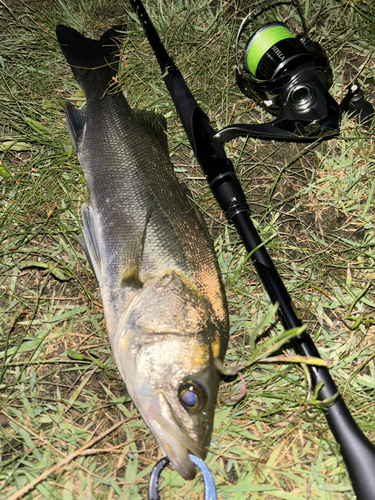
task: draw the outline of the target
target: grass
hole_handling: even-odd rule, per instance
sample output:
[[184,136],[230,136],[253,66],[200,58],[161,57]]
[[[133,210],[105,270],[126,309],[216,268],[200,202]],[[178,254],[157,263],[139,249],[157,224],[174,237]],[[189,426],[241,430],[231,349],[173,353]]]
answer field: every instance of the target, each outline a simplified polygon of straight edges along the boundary
[[[63,113],[65,98],[84,105],[83,94],[74,81],[54,38],[55,24],[66,23],[96,36],[113,24],[125,23],[128,31],[119,79],[132,106],[157,109],[168,117],[170,154],[180,176],[185,180],[205,216],[215,244],[226,287],[231,316],[231,336],[226,362],[233,365],[250,358],[250,349],[256,340],[257,348],[283,331],[275,319],[256,338],[252,333],[272,307],[231,226],[227,226],[194,159],[150,49],[127,4],[105,0],[11,1],[0,1],[0,122],[1,128],[0,177],[0,498],[14,498],[22,487],[29,487],[22,499],[145,499],[148,475],[161,454],[123,387],[107,344],[97,284],[75,237],[80,231],[80,207],[87,198],[84,180],[66,132]],[[255,222],[289,290],[352,413],[366,435],[375,443],[374,394],[375,383],[374,196],[374,134],[344,116],[339,137],[309,146],[237,139],[226,146],[247,194]],[[223,379],[219,395],[213,436],[207,462],[215,479],[219,499],[354,500],[354,495],[339,451],[320,409],[313,405],[302,367],[284,363],[258,363],[244,371],[248,395],[237,404],[232,401],[241,386],[238,380]],[[218,129],[232,122],[270,121],[270,117],[241,94],[234,82],[234,40],[239,21],[249,10],[250,2],[168,1],[145,1],[161,37],[200,103]],[[374,103],[374,8],[369,2],[320,1],[303,3],[312,37],[323,45],[330,58],[335,79],[330,93],[339,101],[351,79],[357,76],[369,100]],[[204,498],[199,478],[188,484],[168,468],[162,475],[162,499]]]

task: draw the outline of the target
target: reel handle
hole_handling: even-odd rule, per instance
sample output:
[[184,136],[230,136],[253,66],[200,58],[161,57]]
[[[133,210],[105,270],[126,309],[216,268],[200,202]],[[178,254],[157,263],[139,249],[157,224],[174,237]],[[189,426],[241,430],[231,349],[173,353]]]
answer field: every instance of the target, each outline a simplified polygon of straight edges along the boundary
[[355,119],[358,123],[366,128],[370,128],[372,118],[374,117],[374,108],[370,102],[365,99],[364,94],[357,81],[354,81],[347,89],[347,93],[340,105],[341,111],[344,112],[348,112],[349,116]]
[[[294,77],[293,85],[289,84],[287,90],[283,93],[279,107],[280,111],[274,121],[263,124],[237,124],[226,127],[215,134],[215,138],[219,140],[222,144],[238,136],[248,136],[256,138],[291,141],[295,142],[304,141],[313,141],[323,137],[329,137],[338,134],[341,116],[341,111],[340,107],[329,93],[321,81],[322,75],[318,69],[308,65],[298,76]],[[243,92],[247,94],[246,80],[242,81],[241,75],[237,72],[237,81]],[[284,77],[289,80],[290,75]]]
[[370,127],[371,121],[375,114],[372,104],[366,100],[358,82],[354,82],[347,89],[347,93],[339,106],[329,93],[321,85],[321,106],[327,105],[327,109],[313,110],[316,115],[323,118],[315,120],[313,114],[302,114],[295,113],[287,106],[282,106],[280,114],[274,121],[263,124],[238,124],[227,126],[215,134],[214,138],[223,144],[239,136],[246,136],[268,140],[280,140],[298,142],[308,142],[323,138],[330,137],[338,133],[342,113],[346,112],[360,124],[366,128]]

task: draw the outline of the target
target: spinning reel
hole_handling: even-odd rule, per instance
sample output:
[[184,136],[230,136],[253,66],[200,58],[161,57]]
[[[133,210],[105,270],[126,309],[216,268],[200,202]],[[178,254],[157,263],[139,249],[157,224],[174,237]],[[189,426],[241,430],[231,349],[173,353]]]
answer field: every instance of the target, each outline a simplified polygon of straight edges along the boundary
[[[306,24],[298,1],[266,0],[250,12],[241,23],[236,40],[236,77],[238,85],[243,94],[257,102],[277,118],[269,123],[252,125],[242,124],[230,125],[219,132],[214,136],[223,143],[239,136],[249,136],[258,138],[300,141],[308,141],[337,134],[339,130],[341,112],[348,111],[362,122],[369,120],[375,114],[372,105],[366,101],[357,82],[349,86],[345,97],[339,106],[328,91],[332,84],[332,71],[327,56],[319,44],[308,37]],[[303,32],[294,37],[285,23],[277,21],[269,22],[253,33],[246,45],[240,63],[238,56],[240,38],[248,24],[272,5],[290,3],[294,5],[299,16]]]

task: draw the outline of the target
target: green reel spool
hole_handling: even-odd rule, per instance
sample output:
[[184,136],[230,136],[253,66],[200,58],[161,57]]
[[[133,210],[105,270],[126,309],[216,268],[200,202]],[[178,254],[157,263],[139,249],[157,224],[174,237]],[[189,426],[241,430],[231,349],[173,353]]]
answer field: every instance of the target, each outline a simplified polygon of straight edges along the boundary
[[247,44],[244,51],[244,63],[245,69],[258,79],[263,80],[267,80],[275,77],[276,73],[280,73],[287,63],[299,56],[308,53],[299,40],[295,39],[285,24],[280,22],[273,22],[265,25],[253,34]]

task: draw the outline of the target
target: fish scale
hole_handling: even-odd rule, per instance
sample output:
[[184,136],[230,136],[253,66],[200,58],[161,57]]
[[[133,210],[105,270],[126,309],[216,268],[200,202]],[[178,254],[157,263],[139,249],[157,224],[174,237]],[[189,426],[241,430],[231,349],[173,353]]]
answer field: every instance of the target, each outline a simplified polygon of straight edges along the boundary
[[[177,239],[178,234],[173,231],[177,221],[170,226],[170,231],[166,232],[163,230],[168,223],[165,213],[160,206],[165,189],[174,190],[173,197],[169,195],[169,201],[172,205],[167,209],[181,210],[179,204],[175,202],[175,196],[179,193],[179,188],[176,178],[172,177],[170,185],[166,185],[168,181],[166,174],[163,181],[158,189],[161,195],[159,199],[155,197],[148,179],[151,175],[152,164],[149,160],[154,143],[139,125],[136,117],[132,114],[121,121],[123,127],[109,134],[113,127],[113,122],[109,123],[104,122],[91,128],[90,137],[85,137],[83,143],[89,153],[87,158],[90,168],[88,175],[95,179],[94,183],[88,182],[88,189],[90,196],[90,202],[103,220],[104,231],[112,234],[112,225],[118,229],[118,237],[114,236],[104,240],[112,245],[111,251],[119,246],[117,240],[122,238],[121,233],[126,231],[130,240],[132,234],[142,234],[145,228],[145,221],[148,210],[152,209],[151,219],[146,230],[152,230],[157,238],[154,244],[154,251],[171,264],[177,261],[181,266],[181,272],[188,272],[189,266],[182,250],[182,243]],[[104,116],[108,115],[108,107],[115,125],[122,120],[117,106],[111,106],[108,100],[117,100],[118,96],[109,96],[105,103],[101,103],[101,107],[95,107],[95,113],[100,113]],[[92,153],[98,141],[103,141],[106,145],[99,155]],[[170,170],[170,165],[166,158],[160,155],[160,151],[156,151],[161,157],[157,159],[166,165],[166,169]],[[148,149],[140,150],[139,145],[141,141],[147,143]],[[190,208],[186,203],[185,209],[188,213]],[[107,141],[106,134],[113,139]],[[99,208],[109,204],[105,209]],[[131,190],[127,190],[127,186],[131,186]]]
[[88,39],[71,28],[59,26],[56,31],[63,52],[86,96],[86,112],[67,105],[67,126],[86,179],[90,205],[82,208],[84,247],[99,283],[107,330],[115,362],[131,397],[162,450],[184,478],[191,479],[195,474],[195,467],[188,456],[190,452],[204,459],[210,442],[219,380],[215,359],[223,360],[228,342],[228,314],[224,291],[212,243],[202,218],[181,188],[169,158],[165,133],[161,127],[162,120],[154,114],[132,111],[121,92],[113,92],[111,86],[118,67],[118,29],[110,29],[97,41]]
[[[180,272],[187,277],[192,277],[192,281],[207,298],[215,305],[216,313],[221,322],[224,318],[225,310],[222,298],[221,285],[218,273],[205,272],[206,268],[217,267],[211,243],[202,232],[189,203],[182,194],[169,160],[160,148],[139,123],[139,119],[126,107],[127,113],[110,101],[117,101],[121,96],[107,96],[107,101],[88,102],[88,121],[92,109],[104,116],[111,116],[113,121],[105,120],[98,125],[92,117],[90,137],[84,137],[82,142],[86,150],[90,152],[87,159],[90,166],[87,176],[96,179],[95,183],[88,182],[90,201],[103,223],[103,236],[102,241],[109,245],[105,250],[112,255],[115,249],[121,249],[119,242],[122,233],[127,232],[129,241],[131,234],[141,234],[145,228],[146,215],[149,208],[153,209],[150,222],[145,230],[154,232],[155,238],[149,238],[151,251],[145,252],[154,263],[148,271],[148,261],[144,262],[146,275],[150,271],[160,276],[169,268]],[[121,259],[117,259],[108,271],[113,279],[117,280],[121,273]],[[103,141],[106,145],[99,156],[91,153],[98,141]],[[106,199],[111,201],[112,207],[100,208],[106,205]],[[113,227],[118,228],[118,237],[113,236]],[[139,147],[140,142],[148,146],[144,148]],[[131,191],[126,190],[127,184],[131,186]],[[118,183],[118,179],[123,179],[123,184]],[[124,165],[126,165],[126,173],[124,177]],[[84,156],[80,163],[85,164]],[[139,272],[142,278],[142,267]],[[110,239],[105,236],[111,234]]]

